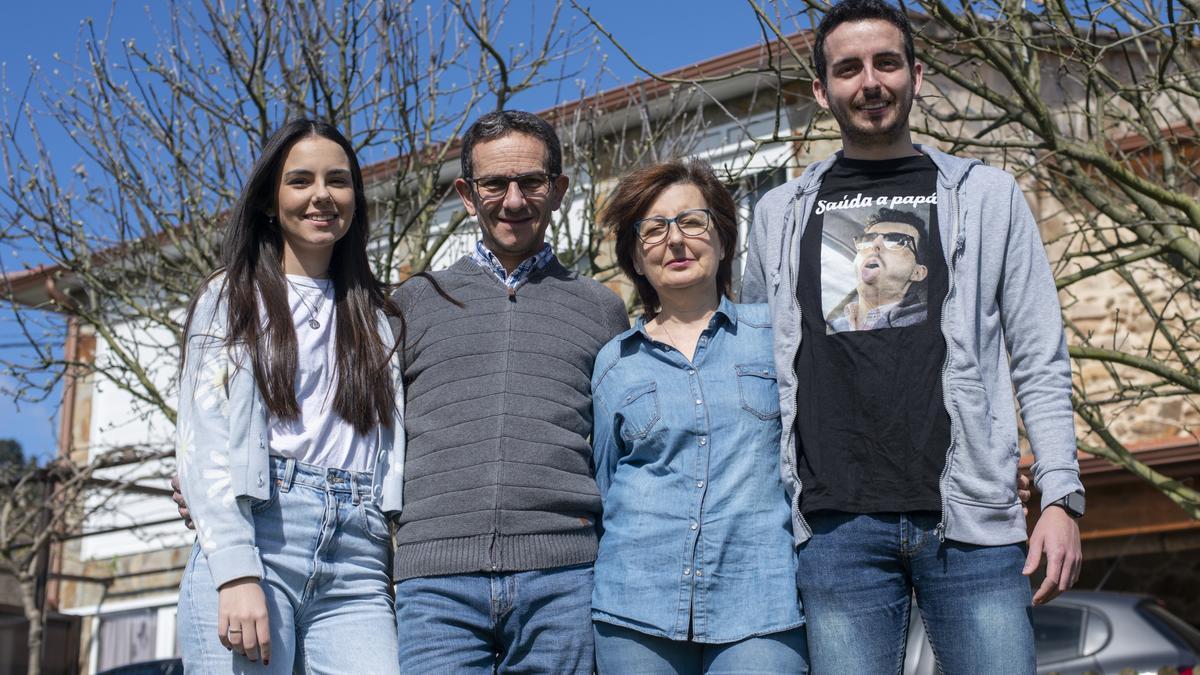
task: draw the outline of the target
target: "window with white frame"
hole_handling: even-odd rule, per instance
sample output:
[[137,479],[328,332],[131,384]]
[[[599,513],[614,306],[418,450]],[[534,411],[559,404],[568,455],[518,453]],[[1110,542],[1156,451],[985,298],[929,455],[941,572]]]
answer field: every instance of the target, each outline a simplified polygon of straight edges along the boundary
[[158,611],[155,607],[103,615],[99,616],[97,669],[101,670],[143,661],[153,660],[157,658],[157,627]]

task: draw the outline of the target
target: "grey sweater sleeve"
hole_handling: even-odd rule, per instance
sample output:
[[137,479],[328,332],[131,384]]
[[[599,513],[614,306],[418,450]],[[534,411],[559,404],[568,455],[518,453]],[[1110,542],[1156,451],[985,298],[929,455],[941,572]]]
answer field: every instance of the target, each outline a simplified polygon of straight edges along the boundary
[[614,336],[628,329],[630,326],[629,318],[624,301],[615,293],[610,291],[607,295],[611,296],[605,299],[605,324],[609,331],[609,337]]

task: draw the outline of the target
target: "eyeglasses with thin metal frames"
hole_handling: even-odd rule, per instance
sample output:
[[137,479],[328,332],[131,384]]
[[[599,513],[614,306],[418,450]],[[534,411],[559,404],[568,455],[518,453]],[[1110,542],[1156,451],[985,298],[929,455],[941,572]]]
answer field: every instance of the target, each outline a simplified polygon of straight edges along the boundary
[[532,172],[511,176],[486,176],[464,179],[475,191],[482,200],[491,201],[503,198],[508,192],[510,185],[515,181],[524,198],[540,198],[549,194],[552,183],[559,176],[543,172]]
[[690,209],[680,212],[673,218],[668,218],[661,216],[651,216],[635,222],[634,227],[640,240],[647,245],[655,245],[668,238],[671,224],[674,223],[684,237],[695,238],[703,236],[711,226],[712,214],[710,210],[706,208],[701,209]]

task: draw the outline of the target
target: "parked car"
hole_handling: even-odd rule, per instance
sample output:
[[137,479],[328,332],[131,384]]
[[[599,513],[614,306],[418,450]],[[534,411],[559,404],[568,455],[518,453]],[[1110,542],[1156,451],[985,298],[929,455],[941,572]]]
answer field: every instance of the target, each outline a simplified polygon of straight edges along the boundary
[[101,671],[96,675],[183,675],[184,671],[181,659],[176,658],[161,660],[140,662],[117,667]]
[[[1089,672],[1104,675],[1114,674],[1128,668],[1140,673],[1157,673],[1161,667],[1174,667],[1182,675],[1200,675],[1200,630],[1168,612],[1159,601],[1149,595],[1096,591],[1069,591],[1047,604],[1033,609],[1033,617],[1038,675],[1075,675]],[[935,675],[937,670],[923,624],[914,608],[911,618],[904,675]]]

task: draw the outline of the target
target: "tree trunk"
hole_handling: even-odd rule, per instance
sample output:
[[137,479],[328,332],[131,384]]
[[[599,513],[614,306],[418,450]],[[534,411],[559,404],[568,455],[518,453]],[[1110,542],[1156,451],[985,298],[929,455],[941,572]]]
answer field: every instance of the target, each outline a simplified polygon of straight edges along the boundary
[[23,575],[19,577],[21,597],[24,613],[29,625],[27,645],[29,650],[28,675],[40,675],[41,671],[43,644],[43,613],[37,598],[37,577]]

